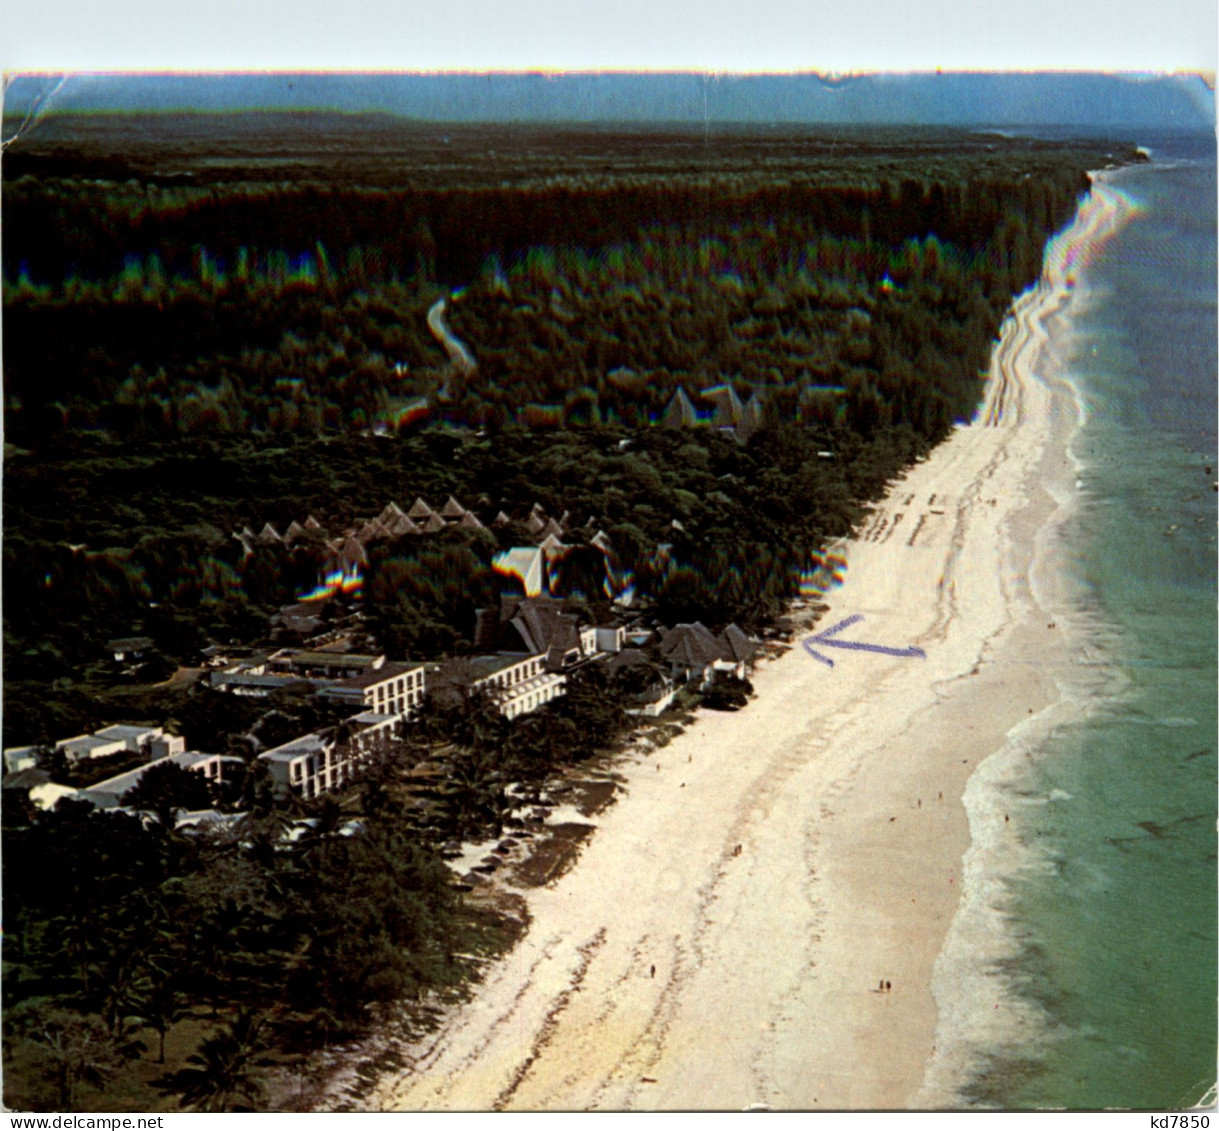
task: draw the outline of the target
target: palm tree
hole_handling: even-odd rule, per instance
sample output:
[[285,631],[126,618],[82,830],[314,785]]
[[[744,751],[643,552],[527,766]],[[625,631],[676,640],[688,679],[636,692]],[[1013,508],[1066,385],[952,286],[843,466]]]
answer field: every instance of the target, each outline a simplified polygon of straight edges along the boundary
[[259,1052],[258,1039],[262,1023],[249,1011],[239,1015],[228,1027],[219,1030],[202,1042],[198,1051],[187,1058],[188,1066],[158,1081],[156,1087],[178,1094],[179,1106],[206,1112],[222,1112],[251,1109],[261,1098],[262,1089],[254,1070],[272,1063],[271,1056]]
[[165,1041],[168,1030],[178,1021],[189,1015],[190,1009],[183,997],[174,972],[151,963],[148,968],[144,994],[140,1002],[140,1018],[158,1034],[158,1050],[157,1063],[165,1064]]
[[440,796],[440,810],[449,830],[456,835],[466,835],[489,827],[497,837],[502,831],[502,819],[506,804],[502,773],[489,765],[489,759],[472,752],[462,752],[450,762],[448,776]]
[[83,1083],[99,1089],[119,1071],[125,1061],[140,1045],[126,1041],[115,1041],[101,1019],[63,1009],[52,1009],[34,1021],[31,1034],[51,1061],[52,1070],[48,1074],[57,1090],[57,1106],[64,1111],[76,1110],[76,1088]]
[[101,997],[101,1013],[115,1039],[120,1037],[124,1030],[127,1019],[138,1014],[147,982],[147,972],[144,966],[144,954],[131,949],[123,948],[106,964]]
[[399,807],[393,800],[388,788],[389,775],[384,772],[368,776],[361,795],[361,810],[366,818],[375,818],[387,813],[393,814]]
[[110,952],[107,945],[110,940],[104,938],[98,928],[96,913],[92,907],[76,905],[67,909],[66,913],[53,919],[54,937],[58,938],[57,956],[77,977],[86,993],[92,993],[99,979],[98,966]]
[[212,795],[206,779],[173,763],[155,765],[145,772],[133,787],[124,794],[121,800],[124,805],[136,809],[145,809],[154,813],[162,829],[172,832],[178,810],[208,808],[212,803]]
[[300,842],[300,850],[305,857],[315,856],[326,862],[332,855],[335,847],[342,837],[346,819],[340,802],[331,794],[325,794],[309,807],[309,825]]

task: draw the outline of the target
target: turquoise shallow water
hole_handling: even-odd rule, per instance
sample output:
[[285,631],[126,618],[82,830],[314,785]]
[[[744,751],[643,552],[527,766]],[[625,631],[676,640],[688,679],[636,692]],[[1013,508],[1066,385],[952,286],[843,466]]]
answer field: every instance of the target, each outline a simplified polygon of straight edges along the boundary
[[1173,1108],[1197,1103],[1216,1082],[1216,687],[1216,354],[1215,168],[1213,146],[1177,144],[1154,148],[1156,163],[1123,171],[1113,181],[1138,204],[1138,212],[1085,269],[1080,298],[1054,333],[1055,360],[1087,404],[1087,420],[1076,441],[1082,502],[1072,519],[1070,544],[1081,604],[1094,626],[1095,664],[1125,675],[1116,685],[1094,690],[1086,720],[1058,728],[1026,761],[1016,792],[1035,801],[1011,813],[1027,859],[1010,875],[995,877],[1012,947],[1002,959],[982,966],[1034,1022],[1017,1038],[978,1041],[962,1102],[1011,1108]]

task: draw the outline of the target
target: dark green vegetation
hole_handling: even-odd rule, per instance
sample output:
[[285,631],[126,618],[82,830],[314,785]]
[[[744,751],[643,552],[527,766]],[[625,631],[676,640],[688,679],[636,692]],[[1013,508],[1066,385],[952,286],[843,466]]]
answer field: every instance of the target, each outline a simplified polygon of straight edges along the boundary
[[[992,339],[1013,296],[1035,278],[1045,238],[1069,218],[1088,170],[1110,162],[1108,147],[977,135],[449,130],[303,115],[279,119],[99,118],[58,122],[9,148],[4,159],[4,745],[53,740],[116,720],[172,721],[194,748],[250,755],[249,728],[269,746],[326,722],[308,699],[281,692],[268,708],[166,678],[209,643],[258,640],[275,610],[315,584],[326,551],[320,537],[246,554],[232,532],[316,516],[330,530],[421,494],[436,505],[451,493],[487,521],[500,509],[519,520],[536,501],[585,537],[603,528],[646,609],[663,620],[761,628],[781,611],[817,548],[850,528],[893,476],[973,412]],[[502,827],[509,784],[592,754],[622,730],[621,688],[590,672],[562,700],[508,725],[479,703],[429,712],[394,745],[381,776],[312,812],[313,825],[291,844],[256,772],[247,773],[240,802],[253,815],[229,832],[190,835],[170,829],[179,780],[148,784],[152,825],[71,805],[42,816],[5,804],[7,1103],[16,1106],[148,1105],[153,1078],[186,1103],[215,1107],[259,1105],[260,1060],[306,1054],[295,1035],[365,1032],[378,1003],[449,986],[471,973],[463,954],[495,946],[494,933],[452,889],[437,852],[448,838]],[[331,601],[323,616],[362,614],[370,645],[409,659],[467,650],[476,609],[498,599],[493,553],[526,537],[519,524],[498,531],[454,529],[374,545],[359,600]],[[727,385],[762,409],[735,438],[711,429],[654,426],[676,391]],[[456,370],[426,324],[428,307],[457,287],[447,320],[479,361],[473,373]],[[156,649],[133,670],[113,663],[107,640],[150,636]],[[728,686],[716,706],[739,707],[745,688]],[[581,599],[602,616],[605,600],[587,586]],[[361,818],[359,835],[343,836],[341,815]]]
[[[5,1103],[23,1110],[235,1110],[309,1103],[304,1083],[308,1058],[326,1045],[364,1037],[376,1025],[402,1024],[395,1003],[414,1002],[406,1023],[417,1027],[475,977],[480,963],[512,942],[522,924],[493,900],[460,894],[440,856],[460,837],[534,836],[542,821],[511,813],[536,801],[547,774],[605,749],[628,725],[620,704],[627,693],[595,666],[573,677],[568,696],[510,723],[482,696],[443,708],[429,703],[355,786],[305,806],[275,800],[253,762],[232,805],[245,814],[228,826],[176,830],[175,809],[207,805],[203,779],[176,768],[152,769],[123,800],[152,814],[147,824],[125,812],[96,812],[85,802],[66,801],[47,814],[5,799],[4,886],[8,912],[4,975]],[[284,1084],[299,1069],[302,1095]]]
[[[365,1033],[387,1003],[454,986],[472,976],[471,954],[496,949],[500,932],[484,914],[463,906],[438,855],[408,831],[390,802],[363,804],[356,836],[333,798],[291,844],[284,841],[284,815],[264,808],[220,833],[181,835],[121,812],[99,813],[83,802],[67,802],[27,823],[6,804],[4,872],[7,918],[5,965],[5,1104],[19,1110],[144,1110],[180,1101],[211,1110],[265,1103],[255,1068],[287,1064],[327,1042]],[[260,1019],[261,1032],[231,1046],[247,1015]]]
[[[644,423],[664,405],[675,387],[732,381],[738,390],[798,393],[810,386],[846,386],[844,404],[807,403],[812,416],[839,413],[859,431],[906,421],[934,440],[977,401],[977,372],[1009,298],[1035,277],[1045,236],[1069,217],[1087,170],[1110,161],[1104,146],[968,135],[891,138],[834,134],[615,134],[395,127],[372,119],[313,124],[290,117],[249,133],[206,137],[215,150],[200,157],[188,144],[212,119],[86,120],[84,142],[71,152],[35,137],[11,147],[5,161],[5,424],[10,442],[28,446],[76,427],[100,428],[125,441],[258,431],[354,431],[400,418],[405,403],[422,396],[455,423],[503,423],[534,405],[551,406],[554,424]],[[448,288],[470,287],[454,320],[481,362],[476,378],[447,387],[447,359],[423,322],[427,306]]]

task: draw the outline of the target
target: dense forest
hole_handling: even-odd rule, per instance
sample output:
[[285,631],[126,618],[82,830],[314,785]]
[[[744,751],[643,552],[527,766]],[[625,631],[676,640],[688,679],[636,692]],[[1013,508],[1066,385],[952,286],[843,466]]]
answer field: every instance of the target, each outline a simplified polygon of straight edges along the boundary
[[[844,388],[840,403],[813,394],[802,407],[813,417],[840,414],[859,432],[904,421],[934,440],[977,401],[977,374],[1010,297],[1035,278],[1045,237],[1069,217],[1089,169],[1112,160],[1103,146],[972,137],[899,145],[891,152],[811,135],[799,146],[730,135],[695,157],[668,134],[633,154],[628,139],[566,134],[542,148],[532,134],[506,131],[492,157],[477,130],[419,176],[409,167],[398,185],[327,182],[309,165],[283,180],[250,179],[196,184],[124,166],[81,156],[76,177],[65,154],[9,153],[5,163],[5,424],[10,442],[27,447],[71,429],[101,430],[122,440],[163,440],[186,434],[331,433],[397,426],[424,397],[434,418],[461,424],[638,425],[655,419],[676,389],[730,381],[743,396]],[[452,382],[448,359],[425,322],[430,304],[455,289],[454,326],[478,359],[477,373]],[[573,157],[598,139],[604,149],[597,176]],[[447,159],[454,184],[436,182]]]
[[[279,742],[326,722],[310,699],[279,692],[270,709],[170,676],[199,664],[205,646],[266,641],[273,616],[315,585],[328,553],[321,535],[253,547],[237,533],[314,518],[328,530],[365,521],[390,503],[459,498],[484,524],[381,540],[370,548],[359,589],[321,608],[392,658],[442,658],[472,651],[476,609],[495,604],[508,583],[491,565],[495,553],[531,538],[522,521],[537,504],[582,544],[600,532],[648,622],[772,626],[827,542],[849,532],[893,478],[974,412],[994,337],[1014,295],[1035,280],[1046,238],[1069,219],[1092,170],[1127,156],[1100,142],[891,132],[453,129],[311,115],[231,120],[204,116],[65,121],[10,146],[4,158],[4,744],[47,743],[115,721],[150,720],[184,735],[190,748],[240,755],[248,767],[214,803],[248,816],[207,833],[174,829],[172,803],[199,782],[159,781],[138,798],[152,822],[67,801],[46,813],[5,799],[5,882],[12,938],[5,960],[6,1102],[29,1109],[174,1101],[210,1109],[259,1106],[267,1058],[284,1068],[332,1037],[365,1033],[387,1003],[457,985],[511,932],[452,886],[440,852],[456,838],[503,829],[507,785],[589,756],[623,731],[626,688],[591,670],[546,709],[507,724],[481,702],[428,710],[386,750],[382,770],[342,797],[291,812],[271,795],[249,741]],[[595,621],[615,615],[608,594],[573,582],[565,597]],[[136,667],[115,664],[108,639],[146,635],[152,652]],[[404,784],[428,767],[444,781],[429,794]]]

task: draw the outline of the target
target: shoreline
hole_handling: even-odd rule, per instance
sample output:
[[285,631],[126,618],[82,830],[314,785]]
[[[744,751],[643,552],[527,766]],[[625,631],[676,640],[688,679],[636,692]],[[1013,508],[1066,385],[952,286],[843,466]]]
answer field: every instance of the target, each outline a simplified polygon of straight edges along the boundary
[[367,1103],[374,1110],[713,1108],[875,1109],[941,1105],[948,1093],[923,1082],[937,1049],[943,987],[933,990],[933,972],[958,914],[968,854],[979,840],[963,799],[976,769],[1062,698],[1053,669],[1068,660],[1077,634],[1046,620],[1030,577],[1049,526],[1063,522],[1071,504],[1043,488],[1043,475],[1071,464],[1072,426],[1061,409],[1066,391],[1046,385],[1033,370],[1047,321],[1069,301],[1074,259],[1081,244],[1115,220],[1113,197],[1093,189],[1068,232],[1048,247],[1042,281],[1018,300],[995,350],[986,401],[972,425],[960,429],[895,484],[848,547],[847,582],[826,597],[831,622],[856,613],[865,619],[843,637],[924,650],[922,660],[836,651],[834,669],[815,664],[800,646],[757,670],[757,698],[740,715],[709,715],[650,757],[620,766],[626,787],[571,871],[550,887],[525,892],[533,924],[514,950],[495,964],[473,998],[409,1051],[410,1072],[381,1080]]
[[[1019,994],[1008,978],[993,978],[990,972],[1019,957],[1021,942],[1003,909],[1004,878],[1041,865],[1034,846],[1004,835],[1005,812],[1047,804],[1055,798],[1029,795],[1020,775],[1057,729],[1080,723],[1101,703],[1117,696],[1126,680],[1118,668],[1097,669],[1091,663],[1102,627],[1080,591],[1075,571],[1061,561],[1070,555],[1071,526],[1083,464],[1075,445],[1088,420],[1088,406],[1080,386],[1049,356],[1041,380],[1050,388],[1052,399],[1074,414],[1055,414],[1052,434],[1034,476],[1041,481],[1047,514],[1041,520],[1016,514],[1013,524],[1030,547],[1027,574],[1030,599],[1056,625],[1058,651],[1042,661],[1055,686],[1055,699],[1043,710],[1020,722],[967,782],[962,798],[969,820],[970,842],[963,859],[964,885],[960,905],[935,964],[932,986],[939,1018],[936,1044],[912,1107],[943,1108],[963,1106],[960,1088],[971,1080],[980,1049],[1003,1049],[1013,1056],[1048,1034],[1041,1008]],[[1082,224],[1086,234],[1071,241],[1062,236],[1048,257],[1043,277],[1053,277],[1058,300],[1043,311],[1041,352],[1052,339],[1051,323],[1069,313],[1077,268],[1076,257],[1126,223],[1134,206],[1101,172],[1094,175],[1094,194],[1100,201],[1094,222]],[[989,1009],[976,1008],[980,998],[988,995]]]

